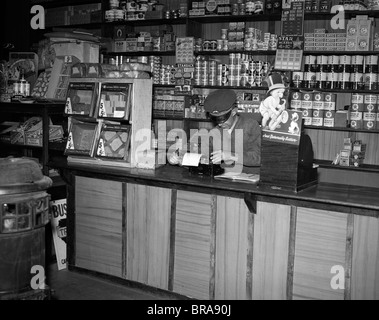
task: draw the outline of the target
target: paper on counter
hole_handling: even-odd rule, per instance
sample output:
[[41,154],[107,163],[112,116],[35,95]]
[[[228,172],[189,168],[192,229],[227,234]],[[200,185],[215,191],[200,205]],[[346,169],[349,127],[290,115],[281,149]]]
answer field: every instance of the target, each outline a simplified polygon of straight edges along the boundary
[[185,153],[183,157],[182,165],[185,166],[195,166],[197,167],[199,165],[200,159],[202,155],[201,154],[193,153]]

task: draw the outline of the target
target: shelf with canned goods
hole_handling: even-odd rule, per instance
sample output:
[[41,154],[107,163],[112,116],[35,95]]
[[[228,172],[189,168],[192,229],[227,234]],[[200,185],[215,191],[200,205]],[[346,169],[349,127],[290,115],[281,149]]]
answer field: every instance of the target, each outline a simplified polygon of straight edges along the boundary
[[293,91],[307,91],[311,92],[318,91],[326,92],[341,93],[366,93],[378,93],[379,95],[379,90],[361,89],[363,90],[355,89],[332,89],[316,87],[292,87],[288,88]]
[[231,86],[223,85],[225,86],[213,85],[193,85],[194,88],[203,89],[225,89],[242,90],[240,89],[247,90],[266,90],[269,88],[266,86]]
[[200,23],[212,23],[233,22],[251,22],[262,21],[260,22],[269,21],[281,21],[281,13],[275,13],[273,14],[263,14],[241,15],[215,15],[193,16],[188,16],[188,20]]
[[334,55],[339,56],[343,56],[347,55],[349,56],[360,55],[364,56],[375,55],[379,55],[379,51],[371,51],[373,50],[367,51],[345,51],[347,50],[341,51],[328,51],[322,50],[324,51],[312,50],[307,50],[303,52],[305,56],[306,55],[312,55],[319,56],[324,55],[329,56]]
[[124,25],[133,26],[143,26],[164,25],[166,24],[171,25],[185,25],[187,22],[187,18],[181,17],[180,18],[172,19],[150,19],[128,20],[120,20],[116,21],[104,22],[103,25],[108,26]]
[[106,57],[113,56],[175,56],[176,52],[171,50],[169,51],[134,51],[114,52],[110,52],[104,53],[104,56],[108,56]]
[[[344,17],[345,19],[349,19],[358,15],[366,15],[369,17],[375,18],[379,18],[379,10],[344,10]],[[338,14],[338,12],[336,13],[331,13],[333,12],[328,13],[322,12],[316,12],[312,13],[305,13],[304,18],[306,20],[330,20]]]
[[276,50],[226,50],[228,51],[221,50],[223,51],[217,50],[209,50],[205,51],[196,51],[193,53],[197,56],[202,55],[222,55],[237,54],[258,55],[274,55],[276,54]]

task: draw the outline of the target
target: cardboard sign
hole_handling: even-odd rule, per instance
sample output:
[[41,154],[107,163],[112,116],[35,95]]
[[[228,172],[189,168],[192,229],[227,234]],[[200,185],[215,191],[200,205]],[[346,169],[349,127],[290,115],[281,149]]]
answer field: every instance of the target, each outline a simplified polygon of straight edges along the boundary
[[265,140],[286,144],[299,145],[300,141],[300,137],[302,124],[302,112],[293,110],[285,110],[279,115],[278,119],[280,121],[274,130],[264,129],[262,131],[262,139]]
[[51,223],[54,245],[57,260],[58,270],[66,269],[66,241],[67,231],[66,227],[67,207],[66,199],[57,200],[51,201]]

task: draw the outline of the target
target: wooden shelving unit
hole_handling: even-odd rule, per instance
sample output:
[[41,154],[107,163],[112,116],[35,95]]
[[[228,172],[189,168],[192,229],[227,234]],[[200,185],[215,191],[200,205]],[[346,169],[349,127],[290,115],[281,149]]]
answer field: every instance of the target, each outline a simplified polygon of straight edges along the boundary
[[10,147],[11,146],[16,148],[25,149],[40,149],[42,153],[41,158],[42,170],[45,175],[49,176],[49,169],[48,165],[49,157],[49,120],[50,116],[54,115],[58,115],[63,117],[64,107],[64,103],[54,103],[50,102],[42,103],[37,103],[29,104],[13,102],[8,103],[4,102],[0,102],[0,110],[1,118],[5,120],[10,116],[17,116],[22,120],[25,116],[29,117],[34,116],[38,116],[42,118],[42,130],[43,134],[42,141],[42,146],[37,146],[14,144],[8,144],[0,141],[0,144]]

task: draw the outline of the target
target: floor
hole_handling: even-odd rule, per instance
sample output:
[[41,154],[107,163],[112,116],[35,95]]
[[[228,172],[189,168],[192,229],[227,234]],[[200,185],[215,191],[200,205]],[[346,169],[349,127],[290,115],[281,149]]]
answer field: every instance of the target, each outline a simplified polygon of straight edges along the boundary
[[167,296],[160,293],[151,292],[137,288],[130,288],[126,286],[106,280],[90,275],[85,274],[75,271],[70,271],[66,269],[62,270],[58,270],[56,263],[50,263],[48,269],[46,282],[51,290],[51,299],[54,300],[179,300],[175,297]]

